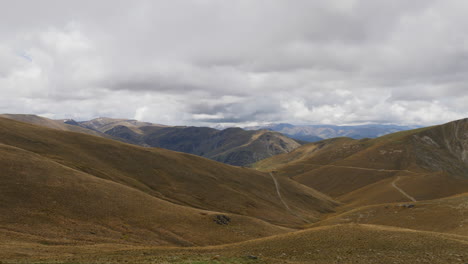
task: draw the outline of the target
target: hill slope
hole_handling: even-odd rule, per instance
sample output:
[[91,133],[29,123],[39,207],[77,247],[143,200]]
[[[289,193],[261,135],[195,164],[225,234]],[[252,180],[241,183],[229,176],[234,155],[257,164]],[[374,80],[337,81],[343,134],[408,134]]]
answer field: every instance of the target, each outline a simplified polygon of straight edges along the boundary
[[76,122],[72,120],[54,120],[32,115],[3,115],[3,117],[65,131],[71,131],[85,133],[121,141],[127,143],[148,147],[158,147],[193,154],[236,166],[246,166],[258,161],[279,154],[289,152],[302,145],[300,143],[279,133],[264,130],[256,131],[248,131],[238,128],[229,128],[221,131],[206,127],[173,127],[127,119],[98,118],[88,121]]
[[[393,134],[370,140],[356,140],[348,138],[337,138],[306,145],[290,153],[273,157],[255,164],[260,168],[271,173],[230,166],[192,155],[155,148],[146,148],[79,133],[60,131],[0,118],[0,253],[0,258],[22,262],[114,263],[118,260],[133,263],[191,263],[196,261],[231,263],[465,263],[468,248],[467,199],[468,181],[466,172],[467,120],[460,120],[439,126]],[[321,189],[342,202],[340,206],[330,198],[296,181]],[[206,246],[202,247],[177,248],[164,246]],[[257,256],[260,260],[250,259],[245,256]],[[300,226],[308,229],[296,232]]]
[[329,225],[353,223],[383,225],[419,230],[439,232],[468,236],[468,193],[464,193],[459,195],[438,199],[415,202],[411,202],[387,204],[383,204],[361,207],[326,219],[314,225],[324,226]]
[[[71,223],[78,226],[66,235],[81,240],[81,232],[102,232],[103,239],[116,239],[115,231],[106,229],[109,225],[126,235],[128,227],[132,242],[149,230],[156,234],[147,238],[156,244],[169,244],[178,245],[223,243],[283,232],[288,230],[274,225],[297,227],[309,222],[316,221],[322,212],[331,212],[336,203],[324,195],[287,179],[279,179],[277,186],[269,174],[223,164],[192,155],[161,149],[139,147],[85,134],[60,131],[0,118],[0,141],[3,153],[0,157],[2,171],[1,178],[3,190],[11,190],[1,193],[2,204],[12,204],[2,209],[1,227],[17,231],[28,225],[33,230],[43,230],[40,224],[48,224],[52,234],[58,234]],[[227,220],[220,215],[225,215],[232,219],[226,234],[218,230],[219,223],[224,226]],[[285,208],[284,201],[289,205],[291,212]],[[28,208],[18,212],[17,208]],[[85,234],[83,240],[90,239]]]
[[140,122],[132,120],[119,120],[99,118],[90,121],[80,122],[81,126],[94,129],[111,136],[121,139],[126,142],[143,146],[158,147],[197,155],[228,164],[240,166],[245,166],[260,160],[279,154],[289,152],[301,145],[298,142],[278,133],[264,130],[256,131],[248,131],[238,128],[230,128],[220,131],[212,128],[204,127],[167,127]]
[[[245,166],[260,160],[279,154],[289,152],[301,145],[294,140],[277,133],[264,130],[256,131],[246,131],[239,128],[229,128],[221,131],[210,128],[188,127],[155,128],[151,127],[145,127],[141,129],[145,132],[142,138],[144,144],[154,147],[159,147],[194,154],[232,165]],[[116,136],[115,131],[108,134]]]
[[[440,264],[451,263],[464,263],[467,257],[468,241],[466,237],[431,232],[427,232],[373,225],[359,225],[353,224],[322,227],[223,246],[187,248],[126,248],[120,251],[102,247],[97,250],[92,248],[81,248],[86,254],[75,255],[71,256],[65,254],[71,250],[67,247],[54,249],[54,254],[59,255],[61,260],[65,262],[82,263],[111,263],[117,261],[133,263],[257,263],[312,263],[317,264],[340,263],[358,263],[362,264],[373,263],[436,263]],[[31,256],[32,260],[37,259],[40,255],[44,259],[50,256],[50,248],[36,246],[34,252],[39,255]],[[22,252],[28,252],[35,244],[24,248]]]
[[63,131],[67,131],[83,133],[102,137],[111,138],[105,134],[98,131],[93,130],[84,128],[76,125],[68,124],[66,120],[54,120],[39,116],[35,115],[13,114],[0,114],[0,117],[19,121],[32,124],[46,127]]
[[231,219],[231,228],[226,228],[213,222],[220,213],[200,210],[173,204],[141,191],[115,182],[99,178],[70,168],[36,154],[6,145],[0,144],[0,167],[2,168],[0,200],[2,204],[0,211],[0,226],[3,232],[7,230],[10,235],[17,239],[46,244],[126,243],[135,244],[172,245],[201,245],[225,243],[280,233],[288,230],[250,217],[231,214],[223,214]]
[[416,200],[436,199],[468,191],[468,161],[467,157],[468,143],[468,119],[464,119],[438,126],[395,133],[374,139],[355,140],[348,138],[331,139],[302,146],[290,153],[280,155],[258,162],[255,167],[265,171],[276,170],[279,175],[292,178],[303,184],[315,188],[349,204],[359,205],[377,203],[405,201],[411,200],[399,190],[404,190],[411,193]]

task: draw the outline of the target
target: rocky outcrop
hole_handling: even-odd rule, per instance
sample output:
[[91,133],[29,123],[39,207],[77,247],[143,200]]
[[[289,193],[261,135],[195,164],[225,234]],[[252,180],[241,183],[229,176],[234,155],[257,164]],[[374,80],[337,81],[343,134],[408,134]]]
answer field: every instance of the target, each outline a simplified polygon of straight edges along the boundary
[[418,163],[422,166],[433,171],[445,171],[453,175],[460,177],[468,178],[468,118],[455,121],[442,125],[433,127],[414,135],[412,141],[415,148],[414,152]]

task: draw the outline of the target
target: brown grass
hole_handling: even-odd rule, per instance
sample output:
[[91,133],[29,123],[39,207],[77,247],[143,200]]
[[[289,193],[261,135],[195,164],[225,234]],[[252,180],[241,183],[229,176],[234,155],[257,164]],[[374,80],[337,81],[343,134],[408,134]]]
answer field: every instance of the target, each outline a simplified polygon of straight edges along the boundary
[[468,138],[466,137],[468,128],[468,120],[465,119],[438,126],[400,132],[374,139],[356,140],[344,138],[340,138],[308,144],[289,153],[277,156],[258,162],[255,167],[263,171],[275,170],[279,176],[291,178],[307,186],[314,188],[331,196],[346,204],[349,207],[370,204],[401,201],[405,199],[389,184],[397,177],[402,176],[400,184],[419,200],[435,199],[450,196],[468,191],[468,159],[466,155],[468,151]]
[[[133,248],[101,246],[100,248],[94,249],[88,247],[74,248],[75,252],[81,252],[81,254],[65,255],[72,250],[68,247],[48,247],[42,246],[32,249],[33,245],[22,245],[23,252],[35,252],[35,257],[23,257],[18,261],[33,260],[39,263],[112,263],[120,262],[125,263],[315,263],[320,264],[341,263],[463,263],[467,260],[468,241],[466,237],[438,233],[372,225],[364,225],[350,224],[315,228],[283,235],[222,246],[195,248]],[[46,254],[45,250],[54,251],[54,258]],[[259,260],[249,260],[246,256],[256,256]]]
[[[296,214],[289,213],[278,197],[274,182],[268,174],[249,169],[230,166],[195,156],[161,149],[139,147],[93,136],[44,128],[0,118],[0,162],[2,170],[0,199],[5,206],[1,207],[0,226],[8,230],[37,236],[60,243],[77,241],[95,243],[123,241],[130,243],[168,245],[205,245],[238,241],[285,232],[307,223],[304,219],[313,222],[318,220],[321,213],[331,211],[336,203],[314,190],[285,179],[279,181],[282,195]],[[220,225],[214,222],[214,218],[221,213],[231,218],[229,225]]]
[[[267,171],[274,170],[280,193],[289,209],[280,201],[272,177],[264,172],[230,166],[191,155],[164,150],[138,147],[92,136],[38,127],[0,118],[0,254],[0,258],[5,263],[308,263],[468,263],[468,181],[465,174],[466,127],[463,122],[444,126],[397,133],[373,140],[334,139],[307,145],[289,154],[277,156],[257,164],[257,168]],[[212,221],[220,214],[228,216],[231,220],[227,226]],[[340,206],[329,197],[307,186],[314,187],[340,200]],[[419,201],[413,202],[391,183]],[[246,257],[250,255],[259,257],[255,261]],[[307,227],[299,232],[291,228]]]

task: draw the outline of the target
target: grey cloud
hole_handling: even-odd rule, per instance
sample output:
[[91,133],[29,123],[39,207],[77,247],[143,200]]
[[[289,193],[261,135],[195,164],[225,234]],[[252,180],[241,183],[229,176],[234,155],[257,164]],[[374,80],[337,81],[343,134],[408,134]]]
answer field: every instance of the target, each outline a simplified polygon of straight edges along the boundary
[[235,124],[270,122],[347,124],[361,121],[413,124],[433,124],[468,116],[468,110],[465,105],[468,64],[468,19],[464,11],[468,4],[461,0],[418,0],[414,1],[344,0],[316,1],[260,0],[221,1],[207,0],[141,1],[4,1],[0,1],[0,63],[0,111],[43,114],[55,117],[91,118],[96,116],[133,117],[160,123],[202,125],[217,123]]

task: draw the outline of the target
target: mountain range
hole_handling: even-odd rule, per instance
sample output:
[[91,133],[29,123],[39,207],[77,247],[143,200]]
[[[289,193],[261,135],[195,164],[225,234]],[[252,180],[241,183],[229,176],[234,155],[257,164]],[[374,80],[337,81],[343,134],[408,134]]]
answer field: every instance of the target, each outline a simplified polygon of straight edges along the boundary
[[376,138],[388,134],[411,129],[417,128],[417,126],[408,126],[390,125],[374,124],[364,125],[348,126],[326,125],[295,125],[283,123],[278,124],[271,124],[263,126],[254,126],[244,128],[250,130],[267,129],[273,131],[279,132],[294,139],[311,142],[321,141],[320,140],[338,137],[348,137],[356,139],[369,138]]
[[301,143],[279,133],[267,130],[251,130],[247,131],[240,128],[228,128],[221,131],[213,128],[203,127],[168,126],[127,119],[97,118],[89,121],[77,122],[73,120],[54,120],[33,115],[19,115],[5,114],[0,116],[47,127],[68,131],[80,132],[117,140],[127,143],[148,147],[158,147],[193,154],[232,165],[241,166],[246,166],[258,161],[279,154],[289,152],[302,145]]
[[[34,116],[21,116],[27,123],[0,116],[0,259],[5,263],[299,263],[466,263],[468,257],[468,118],[441,125],[397,132],[374,138],[357,139],[342,137],[328,139],[299,146],[293,150],[258,161],[249,168],[232,166],[195,155],[159,148],[125,143],[122,137],[108,132],[119,126],[99,120],[87,123],[41,119]],[[129,130],[141,135],[146,130],[164,130],[172,127],[121,120]],[[180,130],[165,130],[169,135]],[[195,129],[188,134],[198,135]],[[175,127],[183,130],[191,127]]]

